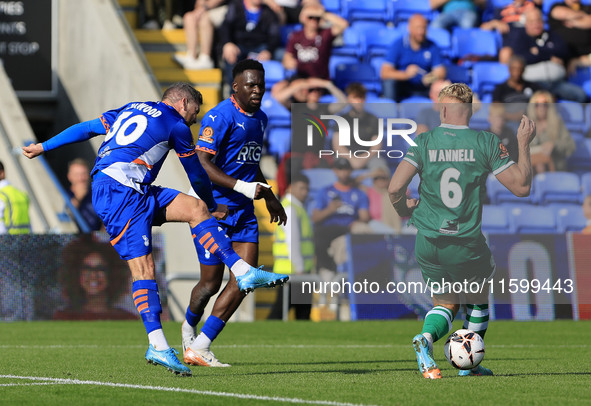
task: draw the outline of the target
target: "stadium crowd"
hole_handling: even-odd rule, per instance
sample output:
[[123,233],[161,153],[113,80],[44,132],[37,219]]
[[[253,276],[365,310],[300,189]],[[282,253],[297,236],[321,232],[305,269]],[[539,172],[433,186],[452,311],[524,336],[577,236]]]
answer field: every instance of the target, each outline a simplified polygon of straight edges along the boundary
[[[439,113],[435,104],[440,89],[452,82],[463,82],[471,86],[477,98],[471,128],[495,132],[513,158],[516,153],[516,130],[521,114],[526,113],[537,122],[538,134],[532,147],[532,162],[536,175],[531,198],[517,202],[499,192],[494,179],[489,180],[485,202],[506,208],[507,229],[497,229],[497,220],[484,209],[483,230],[488,232],[519,231],[511,225],[512,210],[524,204],[543,206],[554,220],[554,232],[580,231],[586,224],[582,211],[583,200],[591,191],[591,111],[586,103],[591,95],[591,29],[591,2],[578,0],[552,1],[530,0],[427,0],[413,1],[377,0],[372,2],[344,0],[198,0],[181,3],[188,53],[173,55],[173,59],[186,69],[224,68],[226,79],[231,66],[240,59],[253,58],[263,63],[266,73],[266,93],[261,107],[270,118],[265,137],[266,153],[272,156],[278,168],[276,181],[282,199],[292,177],[304,173],[310,180],[310,196],[305,204],[311,219],[314,213],[329,208],[346,211],[343,202],[329,204],[323,196],[327,189],[338,185],[337,174],[345,165],[341,160],[333,172],[334,161],[317,159],[318,149],[333,149],[347,159],[351,170],[352,186],[368,197],[370,217],[366,221],[376,232],[413,233],[399,217],[387,224],[393,214],[387,204],[382,204],[382,179],[393,173],[401,159],[360,159],[355,157],[355,148],[339,146],[336,128],[328,128],[327,137],[308,145],[295,139],[292,134],[307,130],[298,123],[292,121],[292,103],[301,103],[304,114],[342,114],[349,122],[358,119],[362,140],[375,140],[378,117],[401,117],[415,119],[420,133],[439,125]],[[408,194],[418,194],[418,181],[412,181]],[[406,151],[408,145],[400,143],[389,147]],[[552,193],[553,188],[560,188],[560,194]],[[372,149],[387,148],[380,144]]]

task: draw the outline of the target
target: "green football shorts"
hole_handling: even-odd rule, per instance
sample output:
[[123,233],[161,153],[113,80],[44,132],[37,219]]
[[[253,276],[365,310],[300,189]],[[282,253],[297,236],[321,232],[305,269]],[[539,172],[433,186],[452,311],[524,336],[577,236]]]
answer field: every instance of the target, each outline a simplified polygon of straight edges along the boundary
[[423,277],[426,283],[433,283],[453,282],[468,283],[473,282],[482,283],[493,277],[495,270],[495,264],[490,250],[483,235],[476,239],[456,238],[448,236],[442,236],[435,238],[427,237],[420,232],[416,234],[415,253],[417,261],[421,268]]

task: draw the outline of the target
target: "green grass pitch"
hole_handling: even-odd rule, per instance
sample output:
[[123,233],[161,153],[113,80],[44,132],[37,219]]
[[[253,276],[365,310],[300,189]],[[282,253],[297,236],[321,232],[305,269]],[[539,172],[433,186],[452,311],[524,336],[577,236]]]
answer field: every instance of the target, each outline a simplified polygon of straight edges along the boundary
[[[137,322],[24,322],[0,324],[0,405],[119,405],[138,404],[189,405],[260,405],[293,404],[337,405],[354,404],[366,405],[513,404],[520,405],[537,404],[550,405],[591,404],[591,323],[566,321],[546,322],[492,322],[486,337],[486,356],[482,364],[494,370],[495,377],[459,377],[443,356],[444,339],[435,344],[435,355],[444,378],[435,382],[426,380],[419,374],[411,343],[412,338],[420,329],[421,323],[417,321],[329,322],[274,322],[230,323],[211,348],[219,359],[232,364],[232,368],[213,368],[193,367],[193,378],[176,377],[162,367],[147,365],[143,357],[148,345],[142,323]],[[180,348],[180,323],[164,323],[165,332],[173,347]],[[453,329],[461,328],[461,322],[456,322]]]

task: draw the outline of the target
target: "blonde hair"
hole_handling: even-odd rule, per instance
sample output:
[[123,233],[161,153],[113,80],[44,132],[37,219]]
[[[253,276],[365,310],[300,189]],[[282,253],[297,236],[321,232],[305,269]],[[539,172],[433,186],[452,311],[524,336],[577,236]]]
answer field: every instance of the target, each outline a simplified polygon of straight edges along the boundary
[[540,90],[535,92],[534,92],[530,99],[527,109],[527,116],[536,122],[539,118],[536,111],[536,105],[541,97],[549,100],[546,119],[547,121],[548,135],[552,138],[558,138],[560,127],[564,126],[563,121],[556,108],[553,95],[549,92],[545,90]]
[[462,103],[472,103],[473,99],[473,93],[469,86],[463,83],[452,83],[441,90],[439,94],[439,101],[443,100],[446,97],[453,98],[457,100]]
[[564,121],[558,111],[554,102],[555,99],[551,93],[545,90],[535,91],[531,97],[527,109],[527,116],[535,122],[537,123],[540,119],[536,111],[536,105],[539,103],[538,100],[543,97],[549,100],[546,116],[547,125],[545,131],[537,131],[537,135],[531,143],[531,147],[541,144],[546,141],[551,141],[556,142],[560,139],[566,137],[570,138],[570,134],[565,125]]

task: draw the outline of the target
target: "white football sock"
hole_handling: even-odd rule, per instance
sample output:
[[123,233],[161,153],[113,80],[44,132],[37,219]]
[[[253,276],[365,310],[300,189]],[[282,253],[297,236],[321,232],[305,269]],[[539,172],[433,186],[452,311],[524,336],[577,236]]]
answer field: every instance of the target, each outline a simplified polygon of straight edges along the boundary
[[194,349],[196,349],[209,350],[212,341],[203,333],[201,332],[193,342],[190,347]]
[[245,274],[251,269],[251,266],[247,263],[244,260],[240,259],[231,267],[231,270],[235,277],[244,275]]
[[148,334],[149,342],[154,348],[155,350],[160,351],[166,350],[170,348],[170,347],[166,339],[162,329],[158,329],[153,331]]
[[196,326],[192,326],[186,321],[188,320],[184,320],[182,324],[182,335],[184,336],[195,335],[196,333]]

